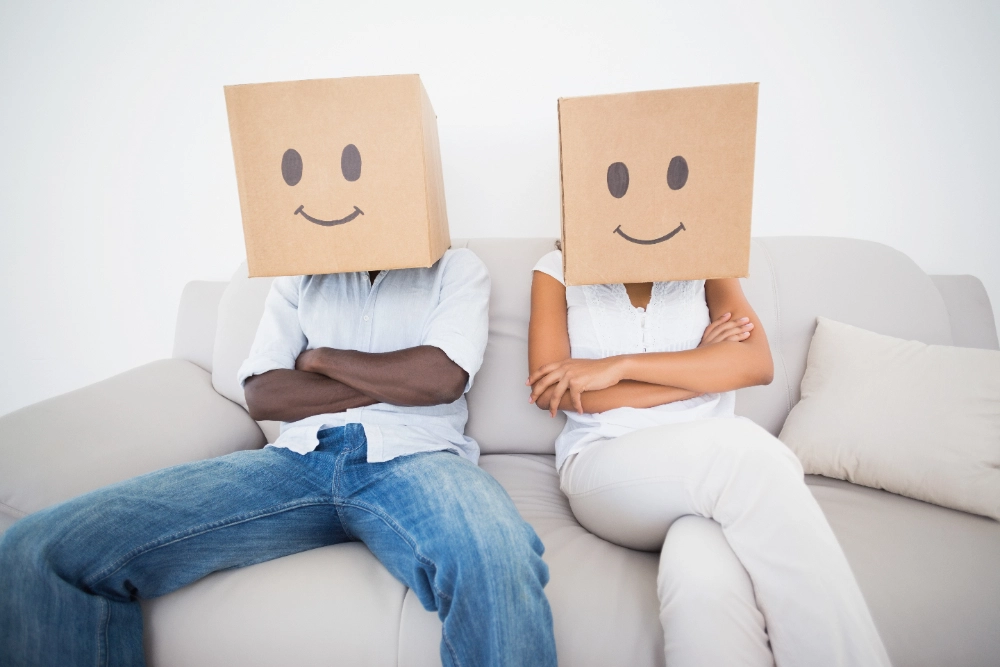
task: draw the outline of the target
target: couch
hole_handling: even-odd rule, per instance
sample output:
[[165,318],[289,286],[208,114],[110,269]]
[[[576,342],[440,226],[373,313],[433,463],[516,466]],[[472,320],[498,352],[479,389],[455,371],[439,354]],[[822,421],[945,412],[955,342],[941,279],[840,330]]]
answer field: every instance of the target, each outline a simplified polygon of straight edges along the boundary
[[[255,423],[247,414],[235,371],[249,350],[270,280],[248,279],[242,266],[229,282],[191,282],[182,293],[172,359],[156,361],[84,388],[0,417],[0,531],[28,513],[99,486],[173,464],[262,446],[276,435],[275,423]],[[578,525],[558,487],[552,443],[563,422],[526,403],[526,343],[531,269],[536,259],[553,248],[553,239],[473,239],[454,243],[475,250],[491,271],[490,337],[484,363],[469,397],[468,433],[481,443],[481,467],[499,480],[544,542],[552,578],[546,590],[553,609],[558,652],[561,665],[651,667],[664,664],[655,588],[657,554],[633,551],[603,541]],[[147,662],[156,667],[194,667],[200,665],[359,665],[412,667],[439,665],[440,622],[358,542],[317,549],[239,570],[219,572],[162,598],[143,601]],[[895,666],[1000,665],[1000,522],[836,480],[808,475],[807,480],[848,556]],[[998,349],[994,316],[983,285],[972,276],[929,276],[901,252],[873,242],[833,238],[781,237],[753,240],[750,277],[743,285],[768,334],[776,367],[772,384],[738,391],[737,410],[776,434],[797,398],[815,318],[820,315],[884,334],[930,343]]]

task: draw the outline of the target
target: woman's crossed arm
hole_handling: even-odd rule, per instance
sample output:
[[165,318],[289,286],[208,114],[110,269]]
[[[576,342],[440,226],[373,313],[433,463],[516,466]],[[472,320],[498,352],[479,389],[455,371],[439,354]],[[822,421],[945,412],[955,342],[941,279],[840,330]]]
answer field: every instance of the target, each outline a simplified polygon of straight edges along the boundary
[[769,383],[773,375],[773,365],[766,337],[757,317],[747,301],[737,279],[707,280],[705,290],[711,321],[698,348],[687,351],[623,355],[594,360],[572,359],[570,353],[565,286],[544,273],[534,272],[529,332],[530,400],[554,415],[558,409],[575,409],[580,412],[596,413],[619,407],[651,407],[693,397],[705,393],[728,391],[742,387]]

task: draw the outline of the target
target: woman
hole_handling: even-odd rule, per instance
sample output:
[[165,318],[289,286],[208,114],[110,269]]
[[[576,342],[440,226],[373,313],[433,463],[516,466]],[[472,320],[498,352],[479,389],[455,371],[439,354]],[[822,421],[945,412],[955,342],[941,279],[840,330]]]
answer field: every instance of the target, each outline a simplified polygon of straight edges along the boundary
[[778,440],[750,420],[734,417],[734,389],[771,382],[773,367],[766,336],[737,279],[565,287],[562,278],[562,257],[558,249],[539,260],[533,275],[529,345],[531,401],[554,415],[561,408],[569,418],[555,445],[561,486],[581,524],[600,537],[629,548],[661,551],[658,583],[667,665],[886,665],[890,664],[856,581],[830,527],[805,484],[799,460]]

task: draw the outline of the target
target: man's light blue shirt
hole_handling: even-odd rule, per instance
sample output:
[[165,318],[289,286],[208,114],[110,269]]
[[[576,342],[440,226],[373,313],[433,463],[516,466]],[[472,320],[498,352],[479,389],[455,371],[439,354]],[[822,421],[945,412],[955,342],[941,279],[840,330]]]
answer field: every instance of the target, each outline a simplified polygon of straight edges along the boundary
[[[468,249],[451,249],[431,268],[403,269],[380,272],[373,285],[365,272],[275,278],[266,300],[265,309],[248,359],[241,365],[237,377],[242,386],[248,377],[276,369],[294,369],[297,356],[306,349],[325,347],[374,353],[390,352],[422,345],[437,346],[468,374],[467,393],[483,360],[488,332],[489,275],[483,262]],[[336,413],[318,415],[281,425],[281,436],[272,444],[304,454],[316,449],[318,430],[360,422],[368,441],[368,462],[380,462],[417,452],[451,450],[477,463],[479,454],[478,443],[463,434],[468,416],[465,394],[453,403],[443,405],[408,407],[380,403]]]

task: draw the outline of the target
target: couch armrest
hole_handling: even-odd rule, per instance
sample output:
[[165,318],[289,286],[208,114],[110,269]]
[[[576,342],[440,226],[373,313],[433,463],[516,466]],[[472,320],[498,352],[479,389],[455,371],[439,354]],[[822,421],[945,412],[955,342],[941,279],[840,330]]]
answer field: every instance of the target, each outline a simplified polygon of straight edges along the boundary
[[181,297],[176,324],[172,357],[176,359],[183,359],[194,363],[207,371],[211,372],[219,303],[228,283],[221,281],[191,281],[185,285]]
[[221,396],[213,390],[210,373],[188,361],[171,359],[153,362],[89,386],[15,411],[0,418],[0,531],[20,517],[94,489],[160,468],[264,446],[265,438],[245,409]]
[[973,275],[930,275],[933,281],[944,300],[950,319],[954,346],[999,350],[996,324],[989,297],[982,282]]

